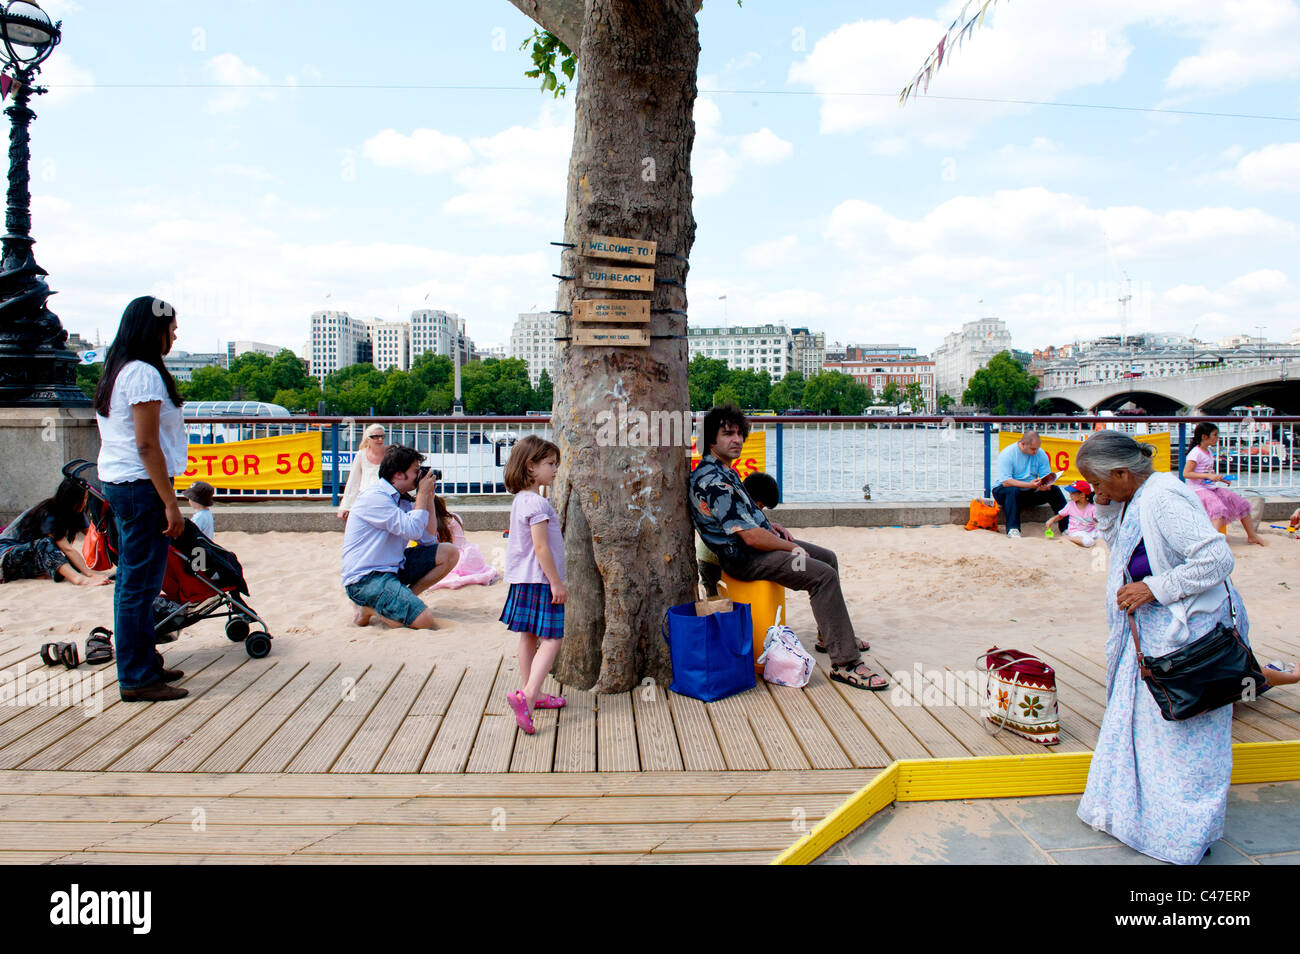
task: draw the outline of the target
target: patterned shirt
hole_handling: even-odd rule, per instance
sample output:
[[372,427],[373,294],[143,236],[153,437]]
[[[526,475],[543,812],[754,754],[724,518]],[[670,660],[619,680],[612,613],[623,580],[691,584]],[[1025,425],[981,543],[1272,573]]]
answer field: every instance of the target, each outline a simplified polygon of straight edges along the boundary
[[712,455],[704,455],[691,475],[690,496],[691,517],[701,538],[710,549],[721,557],[735,558],[744,553],[744,544],[735,534],[748,529],[760,528],[772,531],[770,523],[745,490],[739,474]]

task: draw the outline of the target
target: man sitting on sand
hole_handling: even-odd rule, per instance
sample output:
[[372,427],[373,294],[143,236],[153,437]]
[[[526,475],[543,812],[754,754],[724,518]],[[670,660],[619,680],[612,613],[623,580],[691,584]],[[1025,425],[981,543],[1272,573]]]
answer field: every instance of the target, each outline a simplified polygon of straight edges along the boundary
[[718,557],[722,570],[737,580],[769,580],[810,594],[813,615],[832,661],[831,679],[862,689],[881,692],[889,683],[861,662],[861,651],[870,648],[856,638],[841,589],[836,555],[830,550],[794,539],[786,529],[769,521],[746,490],[732,464],[739,457],[750,427],[742,412],[732,404],[710,409],[703,422],[701,444],[706,450],[692,474],[689,494],[692,520],[702,540]]
[[998,456],[993,481],[992,495],[1005,512],[1005,522],[1008,538],[1020,538],[1020,514],[1022,509],[1047,503],[1056,514],[1065,507],[1065,498],[1060,488],[1054,485],[1058,475],[1052,473],[1046,452],[1042,450],[1040,436],[1034,430],[1025,430],[1020,441],[1005,448]]
[[[353,622],[363,627],[377,617],[387,626],[432,630],[437,627],[432,612],[417,595],[445,576],[457,563],[458,551],[453,545],[437,543],[437,520],[433,499],[436,480],[430,473],[420,479],[421,454],[413,448],[393,444],[386,449],[379,467],[379,478],[357,495],[346,524],[342,555],[342,581],[349,598],[357,607]],[[416,494],[414,505],[403,495],[415,488]],[[406,546],[412,538],[419,542],[414,548]]]

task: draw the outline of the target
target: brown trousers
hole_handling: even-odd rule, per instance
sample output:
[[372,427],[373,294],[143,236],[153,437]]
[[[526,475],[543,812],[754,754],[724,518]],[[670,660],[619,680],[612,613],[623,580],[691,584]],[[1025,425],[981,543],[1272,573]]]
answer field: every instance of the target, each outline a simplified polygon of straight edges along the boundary
[[828,549],[799,540],[793,541],[808,553],[804,558],[787,551],[761,551],[746,547],[743,553],[737,558],[719,557],[722,568],[738,581],[770,580],[790,589],[806,591],[810,594],[812,611],[822,640],[826,646],[832,662],[837,665],[854,665],[862,658],[841,589],[836,554]]

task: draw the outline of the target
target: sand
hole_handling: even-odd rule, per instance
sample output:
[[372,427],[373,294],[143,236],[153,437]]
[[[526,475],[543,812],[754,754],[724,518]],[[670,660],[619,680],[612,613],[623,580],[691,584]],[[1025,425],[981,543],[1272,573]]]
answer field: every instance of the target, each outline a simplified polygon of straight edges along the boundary
[[[1098,660],[1104,655],[1105,552],[1085,551],[1061,539],[1045,540],[1042,526],[1026,525],[1023,539],[955,526],[919,528],[822,528],[796,532],[796,536],[833,549],[839,557],[845,594],[858,635],[870,641],[879,661],[891,670],[925,667],[975,668],[975,656],[996,645],[1029,651],[1034,644],[1053,652],[1071,647]],[[431,633],[356,626],[339,578],[340,535],[323,533],[221,533],[217,541],[239,555],[250,587],[249,604],[264,617],[274,638],[272,655],[283,659],[439,661],[466,663],[514,652],[516,639],[498,620],[508,587],[503,583],[424,593],[442,628]],[[112,626],[112,587],[84,588],[44,581],[17,581],[0,586],[0,635],[24,637],[35,651],[43,642],[75,639],[81,643],[94,625]],[[1238,526],[1230,539],[1237,562],[1233,579],[1243,594],[1256,636],[1278,631],[1293,635],[1300,606],[1300,541],[1271,530],[1267,549],[1246,544]],[[185,630],[164,652],[184,648],[235,647],[226,640],[221,621],[204,621]],[[789,622],[810,649],[816,633],[806,594],[789,594]],[[504,540],[498,532],[469,533],[490,563],[502,564]]]

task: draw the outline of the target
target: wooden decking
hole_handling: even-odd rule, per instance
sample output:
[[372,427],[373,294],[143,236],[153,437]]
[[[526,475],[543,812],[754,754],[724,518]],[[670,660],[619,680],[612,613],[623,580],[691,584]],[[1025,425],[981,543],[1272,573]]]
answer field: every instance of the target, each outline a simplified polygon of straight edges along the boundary
[[[885,693],[867,693],[830,682],[823,667],[804,691],[760,684],[746,693],[707,705],[654,687],[602,696],[553,684],[547,690],[568,696],[567,709],[538,713],[533,737],[518,731],[503,696],[516,682],[513,659],[472,666],[250,659],[234,645],[220,650],[170,651],[168,664],[185,669],[188,699],[154,706],[119,702],[113,665],[103,667],[103,711],[90,718],[82,708],[0,705],[0,861],[467,861],[507,857],[527,861],[767,861],[893,760],[1043,753],[1042,747],[1007,733],[986,733],[973,691],[963,692],[956,675],[932,670]],[[1058,670],[1063,751],[1088,751],[1095,745],[1105,703],[1104,664],[1059,646],[1036,650]],[[1232,736],[1242,742],[1300,739],[1300,693],[1280,691],[1238,708]],[[0,637],[0,672],[44,670],[31,638]],[[1262,658],[1300,656],[1300,639],[1274,634],[1253,640]],[[893,671],[907,663],[872,653],[875,668]]]

